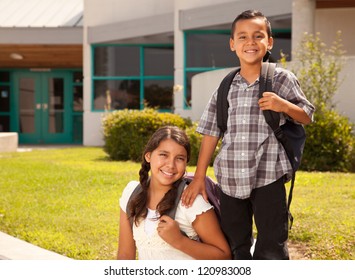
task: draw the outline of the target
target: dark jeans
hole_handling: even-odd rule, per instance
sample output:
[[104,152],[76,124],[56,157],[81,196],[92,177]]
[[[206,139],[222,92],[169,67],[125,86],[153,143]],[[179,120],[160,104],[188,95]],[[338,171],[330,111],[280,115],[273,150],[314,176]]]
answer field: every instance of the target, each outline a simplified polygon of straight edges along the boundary
[[[222,229],[226,236],[231,248],[233,259],[242,260],[258,259],[261,260],[271,259],[278,260],[287,260],[289,257],[287,246],[288,232],[288,216],[286,200],[286,192],[283,178],[280,179],[266,186],[259,188],[253,190],[249,199],[240,199],[228,196],[228,195],[221,193],[221,223]],[[253,214],[257,231],[257,239],[254,252],[252,257],[250,250],[253,243],[252,231],[253,219]]]

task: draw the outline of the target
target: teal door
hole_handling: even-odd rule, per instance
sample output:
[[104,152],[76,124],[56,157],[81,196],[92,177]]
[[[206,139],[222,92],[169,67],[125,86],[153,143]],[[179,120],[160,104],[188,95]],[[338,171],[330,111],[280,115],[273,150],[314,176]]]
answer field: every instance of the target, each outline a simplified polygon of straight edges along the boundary
[[68,73],[44,72],[15,72],[14,77],[15,109],[16,114],[15,123],[16,129],[19,134],[19,142],[23,144],[38,144],[71,143],[71,118],[72,113],[70,95],[70,86],[69,88],[70,76]]

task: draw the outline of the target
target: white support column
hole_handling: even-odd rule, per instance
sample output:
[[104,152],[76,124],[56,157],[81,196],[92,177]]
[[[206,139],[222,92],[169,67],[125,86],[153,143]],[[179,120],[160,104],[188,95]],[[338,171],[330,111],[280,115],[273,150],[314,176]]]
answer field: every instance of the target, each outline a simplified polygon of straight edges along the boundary
[[299,44],[302,39],[305,32],[310,34],[314,34],[315,26],[315,20],[316,0],[293,0],[292,5],[292,52],[296,50]]
[[174,87],[173,91],[174,95],[174,113],[179,114],[184,116],[184,76],[183,72],[184,64],[184,40],[183,31],[179,29],[179,9],[175,3],[175,9],[174,14],[175,12],[174,21],[174,70],[175,68],[174,75]]
[[180,29],[180,24],[179,22],[180,18],[179,14],[181,10],[188,8],[193,2],[189,0],[175,0],[174,5],[174,70],[174,113],[180,115],[184,117],[191,117],[191,110],[186,110],[184,106],[185,102],[184,89],[184,72],[183,74],[184,66],[184,39],[183,30]]

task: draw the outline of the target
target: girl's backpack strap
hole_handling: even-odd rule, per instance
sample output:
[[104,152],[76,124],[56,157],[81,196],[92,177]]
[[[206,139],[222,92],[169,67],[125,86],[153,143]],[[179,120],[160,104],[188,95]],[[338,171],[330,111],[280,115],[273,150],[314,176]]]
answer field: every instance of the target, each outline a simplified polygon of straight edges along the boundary
[[[128,200],[126,207],[126,213],[128,217],[128,211],[129,211],[128,207],[130,203],[131,199],[140,193],[142,189],[141,184],[138,184],[131,194]],[[130,220],[131,229],[133,226],[133,217],[129,217],[129,222]]]
[[165,214],[167,215],[173,219],[175,219],[175,217],[176,211],[181,199],[182,192],[184,191],[186,184],[186,180],[187,179],[183,178],[174,183],[174,185],[177,189],[176,197],[175,200],[174,207]]

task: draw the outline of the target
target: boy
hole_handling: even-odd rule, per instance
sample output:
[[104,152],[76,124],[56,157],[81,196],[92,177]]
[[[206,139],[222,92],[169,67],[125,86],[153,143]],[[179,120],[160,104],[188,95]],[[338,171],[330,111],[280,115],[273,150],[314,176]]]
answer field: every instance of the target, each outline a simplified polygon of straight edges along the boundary
[[[292,168],[284,150],[265,120],[262,110],[272,110],[280,113],[281,125],[285,122],[286,117],[303,124],[309,124],[312,120],[314,107],[305,97],[294,74],[284,69],[276,68],[274,76],[274,89],[277,94],[270,92],[265,92],[260,100],[258,96],[259,92],[259,77],[264,55],[273,48],[270,22],[261,12],[249,10],[239,15],[232,24],[230,43],[230,49],[235,52],[240,61],[241,69],[234,78],[229,91],[228,98],[229,105],[227,129],[223,136],[221,149],[214,162],[215,175],[221,187],[221,225],[230,245],[234,259],[289,259],[287,246],[288,232],[288,219],[285,184],[292,176]],[[197,131],[203,135],[195,177],[183,194],[182,199],[183,204],[188,208],[192,203],[199,192],[207,199],[204,182],[208,166],[220,136],[220,132],[217,126],[216,108],[217,90],[212,96],[201,118]],[[258,234],[253,257],[249,251],[253,243],[252,231],[253,215]]]

